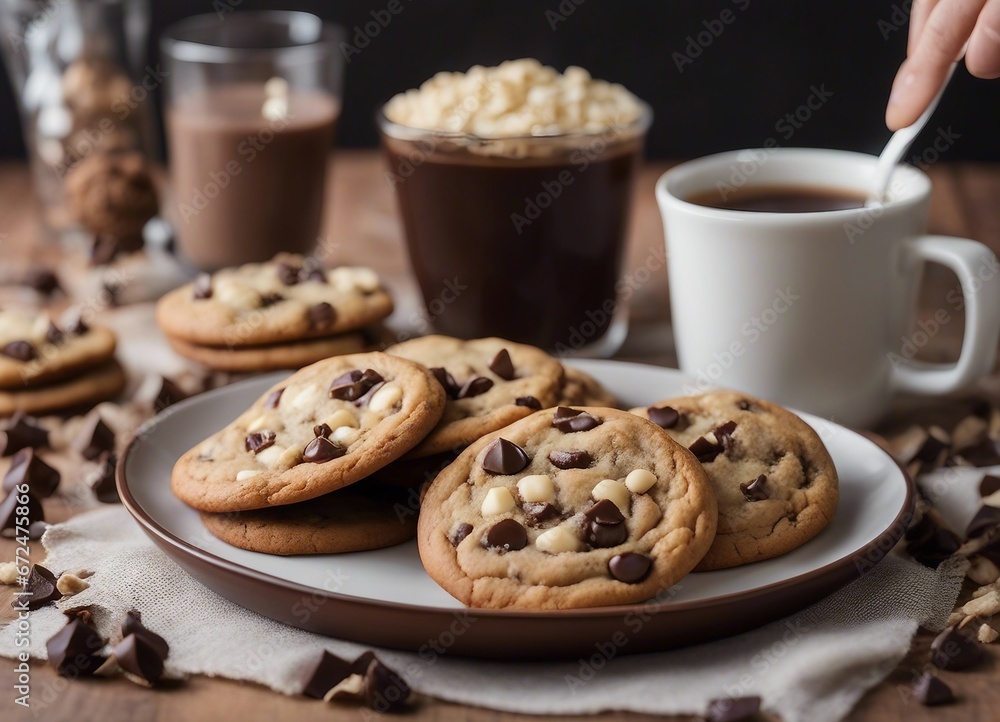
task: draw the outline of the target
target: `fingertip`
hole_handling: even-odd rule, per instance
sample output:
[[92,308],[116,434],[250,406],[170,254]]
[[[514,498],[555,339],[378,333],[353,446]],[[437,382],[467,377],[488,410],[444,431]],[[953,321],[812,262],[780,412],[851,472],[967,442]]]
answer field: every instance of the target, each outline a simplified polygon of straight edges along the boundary
[[1000,38],[985,37],[977,32],[970,40],[965,59],[966,67],[970,74],[980,79],[995,79],[1000,77]]

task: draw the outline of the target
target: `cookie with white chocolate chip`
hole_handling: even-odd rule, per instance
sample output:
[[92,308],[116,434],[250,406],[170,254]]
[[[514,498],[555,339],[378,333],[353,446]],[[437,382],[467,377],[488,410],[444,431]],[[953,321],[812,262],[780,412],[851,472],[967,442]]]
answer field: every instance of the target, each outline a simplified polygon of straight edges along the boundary
[[420,458],[461,449],[484,435],[497,430],[540,409],[554,406],[563,382],[563,367],[558,361],[539,349],[498,338],[464,340],[438,335],[433,335],[411,340],[389,347],[386,352],[421,364],[430,369],[448,394],[448,401],[439,426],[406,458]]
[[796,415],[777,405],[731,391],[714,391],[697,396],[670,399],[645,407],[633,409],[633,413],[656,423],[702,462],[712,482],[719,507],[718,533],[711,549],[698,566],[699,571],[733,567],[778,556],[801,546],[825,528],[836,510],[839,498],[838,476],[831,457],[816,432]]
[[280,254],[271,261],[221,270],[211,275],[205,275],[165,295],[157,304],[157,322],[166,335],[192,344],[234,347],[270,345],[299,340],[333,336],[378,322],[392,312],[393,304],[374,270],[362,267],[338,267],[330,270],[308,265],[303,256]]
[[710,547],[716,528],[716,504],[707,475],[694,456],[651,424],[627,412],[595,407],[562,407],[540,411],[472,444],[434,480],[424,495],[418,526],[418,543],[422,564],[433,579],[456,598],[471,607],[557,609],[632,603],[652,598],[691,571]]
[[184,502],[201,511],[217,512],[240,511],[290,504],[311,499],[359,481],[403,455],[432,430],[443,412],[446,394],[431,373],[417,364],[378,352],[333,357],[308,366],[275,385],[236,420],[183,455],[174,466],[171,481],[173,492]]

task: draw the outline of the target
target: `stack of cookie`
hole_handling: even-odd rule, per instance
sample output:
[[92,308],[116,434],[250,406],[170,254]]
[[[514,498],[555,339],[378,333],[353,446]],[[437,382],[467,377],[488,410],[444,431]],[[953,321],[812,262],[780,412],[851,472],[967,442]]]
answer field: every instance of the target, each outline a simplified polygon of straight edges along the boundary
[[165,295],[157,305],[157,322],[173,348],[180,354],[216,371],[249,372],[301,367],[327,357],[363,351],[372,346],[373,326],[392,313],[393,304],[375,272],[365,267],[340,267],[328,271],[300,256],[283,253],[268,263],[250,264],[199,276],[196,280]]
[[45,313],[30,313],[0,309],[0,416],[9,416],[19,411],[31,414],[69,410],[110,399],[122,392],[126,383],[125,373],[114,357],[116,338],[109,329],[85,324],[75,312],[56,323]]

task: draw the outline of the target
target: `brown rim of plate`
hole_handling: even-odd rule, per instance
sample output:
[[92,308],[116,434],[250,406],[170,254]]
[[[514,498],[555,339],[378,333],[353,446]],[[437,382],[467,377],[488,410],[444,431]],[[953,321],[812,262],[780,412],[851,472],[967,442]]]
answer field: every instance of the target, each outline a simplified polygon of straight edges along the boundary
[[[132,452],[153,422],[147,422],[119,456],[114,477],[122,504],[156,545],[202,584],[239,605],[276,620],[305,630],[362,643],[418,652],[445,634],[463,614],[478,623],[451,635],[455,641],[444,652],[452,655],[501,659],[566,659],[599,652],[594,643],[607,641],[621,629],[623,619],[636,614],[645,626],[664,626],[664,632],[653,636],[655,643],[644,642],[638,631],[615,650],[622,654],[659,651],[701,643],[744,632],[799,611],[853,581],[882,561],[902,537],[915,511],[915,483],[903,466],[883,449],[853,428],[844,426],[890,458],[901,474],[907,491],[902,506],[890,525],[865,545],[843,557],[811,571],[745,591],[685,602],[641,602],[637,604],[560,610],[519,610],[431,607],[346,595],[278,578],[205,551],[167,531],[139,505],[129,490],[125,469]],[[707,634],[692,629],[686,620],[674,625],[656,623],[674,617],[705,617],[711,628]],[[294,604],[318,597],[328,601],[306,615],[293,613]],[[201,400],[201,394],[168,407],[156,419],[161,419]],[[530,625],[530,629],[503,628],[502,637],[489,632],[498,625],[516,620]],[[545,644],[527,648],[522,645],[547,631]],[[614,623],[604,632],[595,634],[601,621]],[[732,606],[733,615],[720,615],[715,609]],[[254,599],[255,605],[248,608],[240,599]],[[552,630],[561,633],[552,642]],[[232,389],[231,385],[207,393]],[[575,630],[562,630],[567,624]]]

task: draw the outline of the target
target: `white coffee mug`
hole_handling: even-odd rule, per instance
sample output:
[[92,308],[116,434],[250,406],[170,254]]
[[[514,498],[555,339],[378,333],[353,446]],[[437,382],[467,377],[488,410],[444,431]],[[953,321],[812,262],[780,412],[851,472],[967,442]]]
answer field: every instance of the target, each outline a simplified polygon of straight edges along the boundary
[[[686,200],[698,193],[747,185],[851,190],[863,194],[875,169],[875,156],[832,150],[774,148],[723,153],[683,163],[664,174],[655,186],[666,235],[673,327],[680,368],[698,380],[694,390],[716,386],[733,388],[851,425],[871,425],[887,410],[893,392],[946,393],[975,381],[993,368],[1000,331],[1000,284],[997,258],[986,246],[972,240],[924,235],[931,188],[929,177],[912,167],[900,167],[895,174],[884,206],[804,213],[741,211],[697,205]],[[931,320],[911,333],[921,270],[927,261],[945,265],[958,275],[964,299],[952,293]],[[913,360],[917,350],[954,317],[960,303],[966,308],[965,339],[956,364],[928,364]]]

